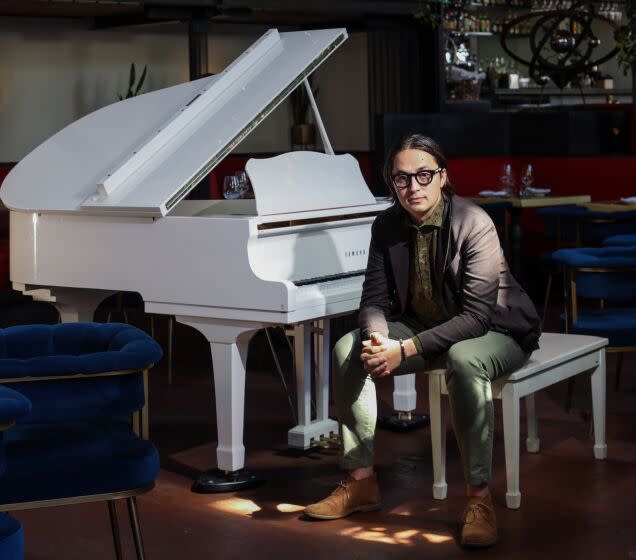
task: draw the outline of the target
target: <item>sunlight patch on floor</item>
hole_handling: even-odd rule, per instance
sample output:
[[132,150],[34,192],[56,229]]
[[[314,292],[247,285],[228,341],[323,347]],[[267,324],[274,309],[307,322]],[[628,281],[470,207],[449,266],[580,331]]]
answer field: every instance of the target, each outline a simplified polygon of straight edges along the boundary
[[238,498],[229,498],[229,499],[213,502],[209,504],[209,507],[220,510],[225,512],[237,514],[246,516],[250,516],[262,509],[252,501]]
[[422,537],[429,542],[433,544],[438,544],[447,542],[452,540],[452,536],[440,534],[430,533],[422,533]]
[[411,509],[403,506],[401,506],[394,509],[390,510],[389,514],[393,515],[406,516],[412,516],[412,512]]
[[416,529],[409,529],[397,531],[391,531],[384,527],[376,527],[368,529],[360,526],[355,526],[340,530],[339,535],[370,542],[408,546],[414,546],[421,535],[428,543],[439,544],[452,540],[452,536],[430,533],[421,533]]
[[306,508],[303,506],[298,505],[283,503],[276,505],[276,508],[279,512],[284,513],[293,513],[301,511],[302,511]]

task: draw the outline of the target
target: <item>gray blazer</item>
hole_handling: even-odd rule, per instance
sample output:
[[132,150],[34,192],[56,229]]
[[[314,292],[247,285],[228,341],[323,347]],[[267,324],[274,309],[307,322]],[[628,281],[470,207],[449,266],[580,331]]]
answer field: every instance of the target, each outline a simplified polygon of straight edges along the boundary
[[[525,291],[512,276],[502,251],[496,229],[489,215],[477,205],[466,199],[443,191],[447,201],[442,229],[437,238],[436,262],[431,272],[441,300],[441,308],[445,318],[444,322],[417,335],[422,345],[424,358],[432,358],[446,351],[454,344],[462,340],[479,337],[491,330],[508,333],[528,352],[537,348],[540,334],[540,321],[534,305]],[[364,337],[374,330],[388,336],[387,320],[399,320],[406,310],[409,287],[409,230],[401,206],[395,206],[381,213],[373,223],[368,262],[362,294],[359,315],[359,324]]]

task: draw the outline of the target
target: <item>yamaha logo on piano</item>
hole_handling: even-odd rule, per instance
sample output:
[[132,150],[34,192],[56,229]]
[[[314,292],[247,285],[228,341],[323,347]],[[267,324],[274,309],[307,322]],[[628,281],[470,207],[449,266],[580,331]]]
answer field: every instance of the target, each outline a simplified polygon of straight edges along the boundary
[[345,257],[351,257],[362,256],[366,254],[366,249],[357,249],[359,250],[345,251]]

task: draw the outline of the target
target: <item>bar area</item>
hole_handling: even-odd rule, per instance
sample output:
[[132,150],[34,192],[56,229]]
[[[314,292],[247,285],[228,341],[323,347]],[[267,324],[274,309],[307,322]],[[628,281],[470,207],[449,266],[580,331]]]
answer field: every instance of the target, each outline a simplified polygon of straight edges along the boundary
[[573,1],[547,2],[489,4],[468,2],[449,6],[443,5],[442,12],[447,70],[448,101],[489,101],[496,109],[537,108],[542,106],[631,103],[632,85],[627,67],[618,63],[615,35],[626,21],[625,4],[617,2],[592,4],[594,11],[587,13]]

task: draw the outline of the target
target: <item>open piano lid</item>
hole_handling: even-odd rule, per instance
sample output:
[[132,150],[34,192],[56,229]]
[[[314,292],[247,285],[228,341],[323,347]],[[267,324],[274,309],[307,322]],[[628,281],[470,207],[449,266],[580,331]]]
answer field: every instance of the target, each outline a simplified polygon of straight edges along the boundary
[[[104,213],[121,215],[164,216],[182,199],[248,134],[268,115],[324,60],[347,38],[346,29],[335,29],[280,33],[274,29],[266,33],[220,74],[149,93],[107,106],[74,122],[46,141],[18,163],[4,181],[1,197],[7,207],[17,211]],[[270,198],[261,186],[256,195]]]

